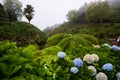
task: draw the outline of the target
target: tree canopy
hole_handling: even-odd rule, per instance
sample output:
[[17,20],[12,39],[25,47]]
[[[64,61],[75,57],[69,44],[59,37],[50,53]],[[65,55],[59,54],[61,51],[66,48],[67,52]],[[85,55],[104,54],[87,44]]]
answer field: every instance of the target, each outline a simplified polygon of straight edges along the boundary
[[107,22],[112,23],[112,22],[116,23],[120,22],[120,1],[116,0],[112,1],[114,0],[107,0],[103,1],[102,0],[98,1],[92,2],[88,4],[86,3],[77,10],[70,10],[66,16],[67,16],[68,22],[79,23],[109,23]]
[[4,7],[0,2],[0,21],[7,21],[8,19],[8,14],[7,16],[5,9],[4,11]]
[[22,17],[22,3],[18,0],[5,0],[3,1],[4,7],[5,9],[9,18],[9,21],[16,21],[21,19]]
[[95,22],[101,22],[99,23],[103,22],[104,18],[105,20],[109,14],[110,9],[109,11],[110,8],[109,5],[106,1],[100,1],[98,2],[94,2],[89,5],[86,11],[86,18],[88,21]]

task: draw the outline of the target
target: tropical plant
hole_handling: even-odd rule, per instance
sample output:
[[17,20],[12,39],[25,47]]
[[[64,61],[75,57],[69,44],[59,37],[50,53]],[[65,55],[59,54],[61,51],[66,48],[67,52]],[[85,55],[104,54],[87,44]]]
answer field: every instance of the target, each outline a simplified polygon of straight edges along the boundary
[[30,22],[33,17],[33,13],[34,11],[32,6],[30,5],[26,5],[26,8],[24,8],[24,13],[29,22],[30,24]]

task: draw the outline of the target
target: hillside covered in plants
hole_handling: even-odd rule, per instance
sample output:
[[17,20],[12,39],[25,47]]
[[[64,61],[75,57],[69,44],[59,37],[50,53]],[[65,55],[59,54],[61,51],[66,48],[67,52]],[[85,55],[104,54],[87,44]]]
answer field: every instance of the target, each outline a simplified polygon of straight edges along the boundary
[[3,40],[9,40],[13,42],[17,42],[18,47],[19,46],[23,46],[27,45],[31,43],[35,43],[39,45],[44,45],[46,42],[47,36],[41,31],[36,27],[33,25],[29,24],[25,22],[1,22],[0,25],[0,38],[1,42]]
[[88,34],[96,36],[98,38],[103,39],[108,38],[106,39],[111,38],[116,38],[120,35],[119,31],[120,33],[120,23],[100,23],[102,24],[98,23],[89,23],[85,24],[84,22],[84,24],[74,23],[65,23],[61,25],[53,30],[52,30],[47,33],[48,35],[52,35],[62,33],[75,34],[79,34],[77,33],[82,34]]
[[59,26],[54,29],[47,28],[44,30],[49,36],[59,33],[77,34],[88,34],[96,36],[98,38],[103,39],[116,38],[120,35],[119,31],[120,32],[120,2],[119,0],[107,0],[103,1],[101,0],[99,1],[94,1],[90,3],[86,3],[83,5],[77,10],[75,9],[76,10],[71,10],[67,13],[66,17],[67,17],[68,22],[65,22]]
[[[120,80],[120,60],[119,62],[120,56],[120,39],[116,40],[117,45],[109,43],[109,39],[117,38],[120,34],[120,5],[120,1],[115,0],[111,3],[112,0],[98,1],[92,2],[88,4],[86,3],[82,6],[81,6],[79,10],[72,10],[68,12],[67,16],[68,22],[64,22],[63,24],[53,26],[54,30],[48,28],[44,34],[40,29],[30,23],[33,18],[34,9],[31,4],[26,6],[22,12],[22,3],[17,0],[4,0],[3,4],[0,3],[0,12],[1,10],[0,17],[0,80]],[[29,23],[20,21],[23,15],[25,16]]]

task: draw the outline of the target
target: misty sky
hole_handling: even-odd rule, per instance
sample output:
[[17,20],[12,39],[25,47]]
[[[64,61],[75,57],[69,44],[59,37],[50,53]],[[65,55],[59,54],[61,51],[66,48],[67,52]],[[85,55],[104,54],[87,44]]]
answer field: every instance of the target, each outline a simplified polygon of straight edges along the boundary
[[[92,1],[96,1],[94,0],[18,0],[22,2],[23,8],[27,7],[26,6],[26,4],[30,4],[34,7],[34,11],[35,10],[33,19],[31,20],[31,24],[35,25],[36,26],[40,29],[42,30],[46,28],[47,26],[51,26],[55,24],[63,23],[63,22],[67,21],[66,17],[66,13],[67,14],[69,10],[78,9],[86,2],[88,3]],[[22,20],[24,21],[28,21],[27,20],[24,16]],[[0,0],[1,3],[3,1],[1,0]]]

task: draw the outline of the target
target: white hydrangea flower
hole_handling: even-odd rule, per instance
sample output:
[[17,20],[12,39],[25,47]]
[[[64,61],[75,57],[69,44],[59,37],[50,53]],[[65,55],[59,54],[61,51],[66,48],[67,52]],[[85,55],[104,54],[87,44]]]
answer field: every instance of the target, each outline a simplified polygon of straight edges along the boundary
[[99,60],[99,58],[97,54],[91,54],[93,55],[87,54],[86,54],[83,59],[85,61],[89,64],[93,64],[94,62],[98,62]]
[[94,58],[94,62],[98,62],[99,60],[99,58],[97,54],[93,54],[90,56]]
[[97,71],[95,67],[93,66],[88,66],[88,69],[92,71],[91,72],[90,76],[92,76],[96,75]]
[[96,80],[108,80],[108,78],[106,74],[102,72],[99,72],[96,76]]
[[86,54],[83,59],[83,61],[85,61],[89,64],[95,63],[94,62],[94,58],[92,58],[90,54]]

